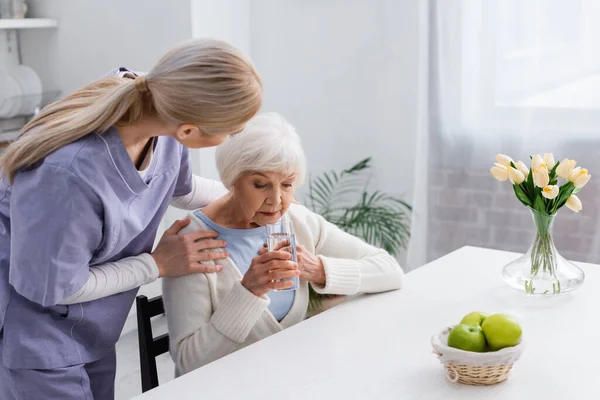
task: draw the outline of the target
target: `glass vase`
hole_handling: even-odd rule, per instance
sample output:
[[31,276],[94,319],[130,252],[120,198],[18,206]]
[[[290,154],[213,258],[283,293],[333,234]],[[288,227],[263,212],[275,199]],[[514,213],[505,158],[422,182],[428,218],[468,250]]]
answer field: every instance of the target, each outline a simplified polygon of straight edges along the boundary
[[584,272],[577,266],[560,255],[554,244],[552,233],[555,215],[545,215],[530,208],[536,230],[534,240],[528,251],[523,255],[505,266],[502,273],[503,278],[509,285],[530,295],[539,296],[556,295],[574,290],[582,284],[585,278]]

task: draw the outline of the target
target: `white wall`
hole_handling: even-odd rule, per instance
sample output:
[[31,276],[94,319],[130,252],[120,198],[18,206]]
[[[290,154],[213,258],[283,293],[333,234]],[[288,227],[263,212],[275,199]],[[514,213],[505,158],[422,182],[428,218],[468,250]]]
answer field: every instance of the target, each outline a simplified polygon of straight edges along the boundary
[[65,95],[99,77],[112,68],[122,66],[141,71],[148,70],[164,52],[176,43],[191,38],[190,5],[188,1],[171,1],[165,8],[165,2],[160,0],[130,0],[126,1],[112,0],[93,1],[45,0],[29,0],[31,16],[54,17],[60,20],[58,30],[45,30],[42,36],[38,32],[23,30],[21,34],[23,62],[33,67],[41,76],[46,87],[50,89],[59,88]]
[[316,172],[329,169],[348,167],[363,157],[374,156],[378,187],[397,194],[403,193],[410,199],[413,183],[413,165],[416,137],[418,26],[418,2],[406,0],[385,0],[363,1],[332,0],[326,1],[258,0],[253,3],[251,22],[251,54],[263,78],[265,87],[265,100],[264,109],[281,112],[295,125],[303,139],[311,171]]
[[[238,48],[246,54],[250,54],[250,12],[251,4],[250,0],[191,0],[192,34],[194,38],[204,38],[208,37],[225,41]],[[201,172],[203,177],[214,179],[219,179],[214,156],[215,148],[199,149],[194,161],[197,165],[197,170]]]
[[[22,32],[23,61],[38,70],[47,88],[58,88],[67,93],[101,75],[110,68],[123,65],[140,70],[148,70],[162,53],[175,43],[190,37],[211,37],[228,41],[251,56],[262,76],[265,88],[264,111],[279,111],[294,124],[303,138],[311,173],[344,168],[365,157],[374,156],[375,186],[412,201],[417,124],[419,47],[419,2],[412,0],[330,0],[326,2],[282,0],[196,0],[170,2],[168,8],[159,0],[146,0],[87,2],[31,0],[32,15],[59,17],[60,25],[56,31],[38,32]],[[197,150],[193,162],[194,171],[210,178],[218,178],[214,163],[214,149]],[[168,220],[173,220],[180,213],[170,212]]]
[[325,1],[255,0],[251,12],[251,55],[264,80],[265,92],[264,110],[281,112],[294,124],[302,137],[311,173],[318,173],[324,170],[346,168],[362,158],[373,156],[376,173],[374,183],[376,187],[404,197],[408,202],[412,201],[417,131],[419,32],[419,2],[412,0],[331,0]]
[[[325,170],[345,168],[364,157],[373,156],[376,173],[375,186],[411,200],[413,192],[417,124],[419,47],[419,4],[414,1],[377,0],[370,2],[355,0],[332,0],[325,2],[299,2],[291,0],[228,0],[217,2],[209,0],[192,0],[192,28],[194,37],[210,36],[228,41],[250,55],[262,76],[265,88],[264,111],[277,111],[286,116],[297,128],[303,139],[311,172],[318,173]],[[205,177],[218,178],[214,163],[214,149],[202,149],[199,168]]]

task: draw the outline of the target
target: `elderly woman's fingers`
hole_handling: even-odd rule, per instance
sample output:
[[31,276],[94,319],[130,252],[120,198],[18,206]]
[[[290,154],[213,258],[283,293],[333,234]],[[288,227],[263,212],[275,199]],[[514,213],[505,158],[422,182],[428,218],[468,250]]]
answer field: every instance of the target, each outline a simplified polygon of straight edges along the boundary
[[299,268],[298,267],[297,263],[290,261],[274,260],[272,260],[262,265],[265,271],[288,270],[296,270]]
[[299,271],[297,270],[273,270],[275,271],[270,271],[265,277],[265,284],[269,281],[278,281],[282,279],[292,278],[295,277],[299,276]]
[[284,280],[286,281],[277,281],[271,282],[271,283],[270,287],[275,290],[282,290],[290,288],[293,286],[293,281],[289,280]]
[[[290,241],[288,240],[280,240],[272,251],[285,251],[290,252]],[[265,242],[262,249],[259,249],[259,254],[263,254],[268,251],[268,244]]]
[[[265,254],[269,252],[269,250],[265,248],[260,248],[258,252],[259,255]],[[291,247],[287,246],[289,247],[284,247],[280,249],[276,250],[278,251],[282,251],[286,252],[291,253]]]
[[[287,240],[282,240],[278,243],[274,249],[275,250],[276,250],[290,251],[290,244],[291,244],[289,239],[285,239]],[[302,251],[306,251],[305,247],[301,245],[297,245],[297,250],[298,252]],[[268,245],[265,241],[264,246],[266,249]]]
[[273,289],[275,285],[278,289],[283,289],[287,288],[289,284],[280,283],[274,284],[283,280],[299,276],[298,264],[290,260],[292,254],[282,251],[276,251],[268,252],[265,248],[258,251],[263,253],[253,259],[250,267],[243,277],[241,283],[244,287],[257,296],[261,296]]
[[288,239],[279,241],[273,250],[273,251],[282,250],[287,247],[290,246],[290,240],[286,240]]
[[257,257],[256,261],[259,263],[263,264],[268,262],[272,260],[288,260],[291,258],[291,254],[289,252],[281,251],[273,251],[271,252],[267,252]]
[[[282,240],[277,243],[278,244],[274,247],[273,251],[276,251],[281,249],[286,246],[289,246],[290,243],[289,240]],[[263,248],[268,248],[268,243],[265,242],[263,245]]]

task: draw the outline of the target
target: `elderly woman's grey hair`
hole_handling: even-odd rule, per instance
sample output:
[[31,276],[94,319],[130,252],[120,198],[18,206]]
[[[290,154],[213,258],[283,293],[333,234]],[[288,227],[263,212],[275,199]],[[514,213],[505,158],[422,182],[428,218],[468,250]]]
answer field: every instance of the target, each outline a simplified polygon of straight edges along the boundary
[[296,188],[303,184],[306,174],[306,160],[299,136],[293,126],[279,114],[270,112],[260,114],[249,120],[245,127],[241,132],[230,137],[216,149],[216,162],[221,181],[229,189],[233,186],[237,179],[245,173],[260,172],[277,172],[289,174],[296,174]]

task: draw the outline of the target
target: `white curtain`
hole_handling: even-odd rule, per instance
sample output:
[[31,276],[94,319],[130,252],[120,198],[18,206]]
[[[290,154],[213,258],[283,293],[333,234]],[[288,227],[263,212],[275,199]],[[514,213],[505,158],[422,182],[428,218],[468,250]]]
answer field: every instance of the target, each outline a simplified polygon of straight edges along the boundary
[[423,98],[427,100],[427,124],[421,141],[426,157],[421,157],[418,169],[427,183],[421,190],[416,190],[415,207],[417,235],[411,247],[413,260],[429,261],[465,245],[469,245],[524,252],[533,240],[533,226],[527,209],[516,200],[509,182],[496,182],[489,172],[496,153],[503,153],[529,164],[529,154],[552,152],[557,160],[572,158],[589,170],[593,177],[579,195],[584,208],[578,215],[565,208],[561,209],[555,225],[555,239],[560,252],[571,260],[600,262],[600,67],[600,48],[596,45],[600,35],[600,2],[595,0],[432,0],[428,4],[428,28],[427,83],[423,85]]

